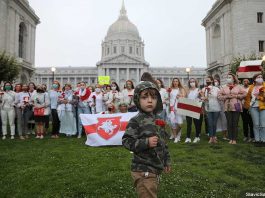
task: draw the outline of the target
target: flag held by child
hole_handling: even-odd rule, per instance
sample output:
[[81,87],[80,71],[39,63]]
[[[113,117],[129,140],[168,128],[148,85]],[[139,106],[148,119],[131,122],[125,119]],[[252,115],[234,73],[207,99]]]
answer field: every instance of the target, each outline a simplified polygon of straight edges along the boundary
[[118,145],[122,145],[122,137],[126,129],[129,120],[137,114],[137,112],[133,112],[135,113],[128,113],[106,114],[81,114],[80,117],[81,121],[86,133],[87,137],[86,145],[91,146],[103,146]]

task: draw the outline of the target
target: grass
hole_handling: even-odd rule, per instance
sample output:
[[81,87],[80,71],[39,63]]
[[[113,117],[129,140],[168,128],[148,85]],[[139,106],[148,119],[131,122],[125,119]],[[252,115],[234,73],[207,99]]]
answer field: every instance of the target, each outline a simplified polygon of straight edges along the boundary
[[[17,140],[10,140],[0,141],[0,197],[98,197],[136,197],[132,184],[130,173],[130,163],[131,155],[128,151],[121,147],[107,147],[93,148],[84,145],[85,139],[69,138],[63,137],[59,139],[54,139],[46,138],[42,140],[37,140],[33,138],[25,141]],[[216,145],[209,145],[207,142],[207,135],[202,135],[200,144],[186,144],[182,143],[178,144],[169,143],[173,172],[167,175],[163,174],[159,192],[159,197],[244,197],[246,192],[261,192],[265,193],[265,158],[264,151],[265,147],[258,147],[252,144],[240,142],[236,145],[230,145],[225,141],[221,141]],[[182,140],[186,137],[184,133]]]

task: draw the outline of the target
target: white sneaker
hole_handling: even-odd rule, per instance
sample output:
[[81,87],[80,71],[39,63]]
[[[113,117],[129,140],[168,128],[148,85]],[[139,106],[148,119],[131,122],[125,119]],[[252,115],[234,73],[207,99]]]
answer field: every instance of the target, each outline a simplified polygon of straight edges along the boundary
[[191,143],[191,139],[190,138],[186,138],[185,143]]
[[6,136],[4,136],[3,135],[2,140],[5,140],[6,138]]
[[200,140],[200,138],[198,137],[196,137],[193,142],[194,143],[198,143]]
[[38,139],[41,137],[37,135],[35,138]]
[[14,138],[15,140],[14,136],[11,136],[12,141]]
[[172,134],[169,139],[172,140],[174,139],[174,136]]
[[76,138],[80,139],[81,137],[81,135],[77,135],[79,136]]
[[179,141],[178,137],[177,139],[176,137],[174,140],[174,143],[178,143]]
[[43,139],[45,137],[42,135],[38,138]]
[[247,142],[248,140],[247,136],[246,138],[245,136],[243,139],[244,142]]

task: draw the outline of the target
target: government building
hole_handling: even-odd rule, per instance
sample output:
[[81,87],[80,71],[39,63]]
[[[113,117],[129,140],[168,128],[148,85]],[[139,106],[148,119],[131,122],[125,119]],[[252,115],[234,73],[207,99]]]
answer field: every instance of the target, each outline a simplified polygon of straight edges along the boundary
[[35,67],[35,46],[36,26],[40,23],[39,18],[34,11],[30,6],[28,0],[0,0],[0,53],[5,51],[9,55],[15,57],[21,66],[20,74],[18,77],[17,82],[21,82],[25,83],[30,81],[34,73]]
[[265,53],[265,21],[264,17],[265,9],[265,0],[217,0],[212,7],[202,22],[202,24],[205,28],[206,34],[207,66],[207,72],[213,76],[224,79],[229,71],[229,66],[233,58],[244,55],[247,56],[254,54],[258,56],[263,56]]
[[197,68],[189,66],[180,68],[181,67],[169,67],[165,66],[155,67],[151,67],[145,59],[145,55],[144,50],[145,44],[142,39],[137,28],[128,18],[124,3],[123,1],[118,19],[109,28],[106,36],[101,44],[101,60],[97,62],[95,66],[73,67],[70,66],[66,67],[57,67],[54,73],[51,70],[51,66],[47,67],[36,67],[35,79],[36,83],[43,83],[50,87],[54,78],[63,84],[69,82],[75,85],[77,82],[84,81],[91,85],[96,85],[98,76],[110,76],[111,81],[117,82],[120,86],[124,85],[126,80],[130,79],[136,84],[140,81],[141,75],[145,72],[150,72],[155,78],[159,78],[163,80],[165,85],[168,87],[174,77],[178,77],[183,83],[187,83],[188,77],[193,77],[198,79],[202,85],[206,74],[205,68]]

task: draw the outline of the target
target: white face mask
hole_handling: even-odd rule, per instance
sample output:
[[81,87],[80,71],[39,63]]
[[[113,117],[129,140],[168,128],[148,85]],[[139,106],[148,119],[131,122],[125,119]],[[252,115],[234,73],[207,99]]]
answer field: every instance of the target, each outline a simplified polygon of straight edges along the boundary
[[261,78],[257,78],[255,81],[260,84],[261,84],[265,81]]
[[87,87],[84,86],[79,87],[83,90]]
[[217,82],[214,83],[215,86],[219,86],[219,83]]
[[232,78],[227,78],[227,80],[226,80],[228,84],[230,84],[234,82]]
[[111,86],[111,88],[114,92],[116,90],[116,86]]
[[95,91],[96,92],[98,93],[102,91],[101,90],[100,88],[96,88]]
[[195,83],[190,83],[190,85],[193,89],[196,85]]

